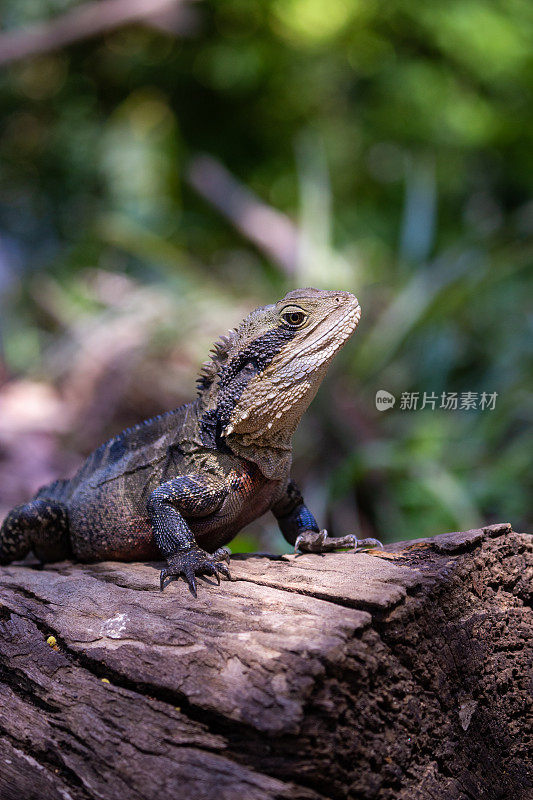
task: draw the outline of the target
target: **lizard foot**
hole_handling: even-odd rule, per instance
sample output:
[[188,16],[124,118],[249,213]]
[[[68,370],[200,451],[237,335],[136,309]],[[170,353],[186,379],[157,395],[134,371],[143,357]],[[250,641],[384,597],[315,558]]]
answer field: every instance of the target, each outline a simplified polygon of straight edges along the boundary
[[[183,575],[187,582],[191,592],[196,598],[197,594],[197,587],[195,575],[205,574],[215,576],[220,585],[220,573],[231,580],[231,576],[228,567],[220,559],[229,557],[229,551],[225,548],[221,548],[211,555],[197,546],[186,550],[180,550],[167,558],[168,567],[162,570],[160,574],[160,587],[163,591],[165,578]],[[221,553],[222,549],[228,553]]]
[[330,552],[344,548],[352,548],[355,550],[361,550],[371,548],[383,548],[382,543],[376,539],[370,538],[358,540],[355,535],[349,535],[341,537],[329,537],[326,529],[319,532],[313,531],[306,531],[298,536],[295,543],[295,553],[307,552],[320,553]]

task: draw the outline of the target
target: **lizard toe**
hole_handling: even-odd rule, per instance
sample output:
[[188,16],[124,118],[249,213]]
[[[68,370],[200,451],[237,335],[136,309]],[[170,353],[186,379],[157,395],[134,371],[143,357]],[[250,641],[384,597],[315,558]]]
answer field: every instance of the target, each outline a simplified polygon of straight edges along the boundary
[[220,585],[220,577],[217,568],[217,564],[210,562],[206,562],[204,566],[203,571],[205,574],[212,575],[217,579],[218,585]]
[[188,566],[184,570],[184,576],[188,584],[190,592],[197,598],[197,587],[194,569]]
[[225,576],[228,580],[232,580],[230,572],[228,566],[223,562],[216,562],[215,567],[216,565],[217,573],[220,573]]
[[212,556],[213,560],[218,561],[226,561],[229,563],[231,554],[231,550],[228,547],[224,546],[219,548],[213,552]]
[[359,540],[355,539],[354,549],[357,550],[369,549],[378,548],[383,549],[383,544],[378,540],[374,538],[368,538]]

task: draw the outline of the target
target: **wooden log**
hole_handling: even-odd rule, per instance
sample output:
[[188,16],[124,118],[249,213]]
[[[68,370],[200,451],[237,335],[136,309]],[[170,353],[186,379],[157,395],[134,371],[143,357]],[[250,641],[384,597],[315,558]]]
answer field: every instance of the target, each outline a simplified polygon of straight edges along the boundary
[[177,798],[263,800],[267,798],[417,800],[531,800],[533,736],[531,686],[533,539],[504,524],[388,546],[384,551],[277,557],[244,555],[231,558],[233,581],[218,586],[211,578],[199,579],[199,599],[194,600],[181,580],[159,592],[157,564],[102,563],[87,565],[64,562],[43,568],[13,565],[0,569],[0,800],[113,800]]

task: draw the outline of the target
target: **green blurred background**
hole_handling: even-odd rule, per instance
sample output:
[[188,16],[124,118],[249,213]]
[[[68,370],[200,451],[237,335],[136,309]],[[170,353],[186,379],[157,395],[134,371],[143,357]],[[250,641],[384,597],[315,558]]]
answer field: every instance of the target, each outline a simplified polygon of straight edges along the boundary
[[[358,332],[341,353],[296,435],[294,471],[318,520],[336,534],[353,531],[391,541],[508,520],[519,530],[531,522],[531,268],[533,217],[533,7],[529,0],[451,0],[447,3],[361,0],[231,0],[189,3],[107,0],[89,4],[62,0],[4,0],[0,41],[0,335],[0,509],[5,510],[47,480],[73,471],[86,453],[122,428],[192,398],[195,375],[213,340],[257,305],[275,301],[290,288],[310,285],[355,291],[364,311]],[[498,392],[495,410],[401,410],[401,393]],[[287,550],[273,520],[265,517],[238,537],[232,549]],[[398,397],[394,409],[376,411],[374,394],[382,388]]]

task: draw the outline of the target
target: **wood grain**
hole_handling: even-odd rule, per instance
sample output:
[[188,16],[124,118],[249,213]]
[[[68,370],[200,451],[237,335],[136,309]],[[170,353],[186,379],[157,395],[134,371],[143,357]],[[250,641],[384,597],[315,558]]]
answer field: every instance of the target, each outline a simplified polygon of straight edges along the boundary
[[389,800],[531,799],[533,738],[531,689],[533,540],[504,524],[388,546],[384,552],[291,556],[235,556],[230,564],[234,580],[218,586],[211,578],[200,579],[197,602],[181,581],[172,582],[162,594],[158,588],[158,565],[108,562],[88,565],[63,562],[40,569],[25,564],[0,568],[0,799],[187,798],[297,798],[354,798]]

